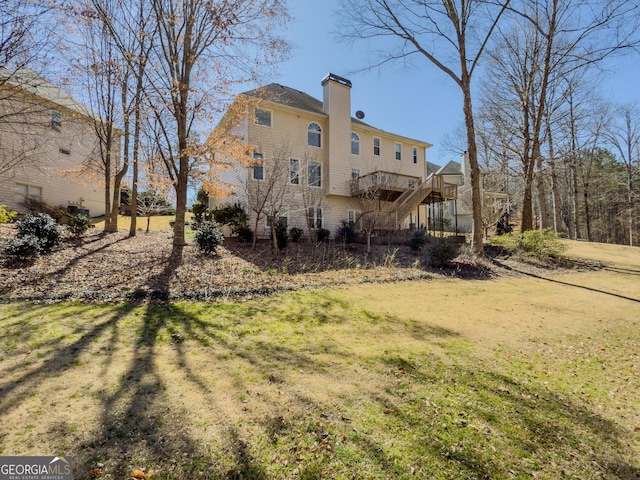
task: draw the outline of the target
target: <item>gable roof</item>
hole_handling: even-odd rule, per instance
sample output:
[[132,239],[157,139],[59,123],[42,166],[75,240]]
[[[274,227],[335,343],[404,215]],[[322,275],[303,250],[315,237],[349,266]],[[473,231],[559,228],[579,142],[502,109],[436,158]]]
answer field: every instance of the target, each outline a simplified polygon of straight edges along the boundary
[[276,83],[272,83],[265,86],[245,92],[243,94],[282,105],[291,107],[319,114],[324,114],[323,109],[323,105],[321,101],[303,92]]
[[0,86],[6,85],[10,88],[16,88],[22,90],[54,104],[84,116],[92,118],[92,112],[84,105],[77,101],[67,93],[30,69],[24,68],[13,71],[0,67]]
[[[323,102],[301,91],[276,83],[272,83],[265,86],[250,90],[242,93],[244,95],[254,97],[263,100],[325,116],[327,116],[323,109]],[[360,126],[372,129],[383,134],[388,134],[400,137],[402,136],[390,133],[366,123],[359,119],[351,116],[351,122]],[[433,145],[418,140],[419,143],[425,143],[427,148]],[[415,140],[404,137],[411,141]]]
[[426,163],[427,172],[427,176],[433,174],[435,174],[441,167],[441,166],[428,161]]
[[440,175],[462,175],[461,164],[457,162],[453,161],[449,161],[448,163],[439,169],[436,173]]

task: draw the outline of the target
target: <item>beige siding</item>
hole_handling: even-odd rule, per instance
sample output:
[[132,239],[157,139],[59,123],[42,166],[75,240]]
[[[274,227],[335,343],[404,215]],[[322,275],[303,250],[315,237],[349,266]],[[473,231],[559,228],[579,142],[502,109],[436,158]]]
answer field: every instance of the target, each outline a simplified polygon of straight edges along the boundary
[[[87,120],[71,112],[60,109],[62,122],[58,132],[51,127],[51,108],[44,106],[39,108],[30,108],[26,113],[19,115],[12,115],[12,126],[5,124],[0,130],[0,154],[5,159],[21,155],[25,160],[0,177],[0,203],[18,211],[23,211],[19,204],[21,200],[19,185],[27,185],[41,188],[42,199],[50,204],[63,206],[74,205],[89,209],[91,215],[104,215],[104,189],[99,180],[86,178],[72,172],[80,169],[85,163],[99,160],[99,153],[96,137],[92,127]],[[18,100],[14,93],[10,102],[5,100],[2,106],[3,111],[20,108]]]
[[[331,231],[332,236],[343,220],[347,220],[349,210],[358,211],[358,202],[351,197],[350,182],[353,169],[357,169],[362,176],[375,171],[385,171],[425,179],[426,151],[430,144],[375,129],[352,120],[350,110],[350,87],[339,82],[327,81],[323,87],[324,114],[310,112],[279,104],[266,102],[259,108],[271,111],[271,126],[257,125],[251,118],[245,123],[247,144],[265,156],[265,176],[269,175],[270,163],[275,155],[280,155],[285,162],[292,158],[300,161],[300,185],[289,185],[288,197],[286,202],[288,213],[288,226],[301,228],[307,233],[306,214],[304,196],[312,187],[307,186],[307,167],[310,160],[322,164],[322,200],[314,203],[323,209],[323,226]],[[246,192],[252,182],[246,169],[237,169],[228,173],[238,187],[234,195],[225,199],[212,201],[213,205],[237,200],[247,206]],[[313,121],[322,127],[322,146],[318,148],[307,145],[308,126]],[[357,133],[360,138],[360,155],[351,154],[351,132]],[[258,235],[263,238],[269,235],[265,220],[261,219],[259,223]],[[379,156],[373,155],[373,137],[381,138],[381,151]],[[395,142],[402,143],[402,160],[395,160]],[[425,209],[421,206],[420,223],[426,223]],[[417,147],[417,162],[413,164],[412,147]],[[413,224],[418,223],[417,210],[413,215]],[[410,219],[405,221],[408,228]]]

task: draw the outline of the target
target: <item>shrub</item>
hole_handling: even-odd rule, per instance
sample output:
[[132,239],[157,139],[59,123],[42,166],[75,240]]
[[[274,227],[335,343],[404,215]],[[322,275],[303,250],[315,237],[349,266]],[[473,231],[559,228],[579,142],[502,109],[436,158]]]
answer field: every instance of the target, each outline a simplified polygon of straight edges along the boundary
[[194,239],[201,253],[208,255],[211,254],[215,254],[217,247],[223,244],[224,236],[218,223],[205,220],[200,223],[194,234]]
[[7,210],[6,206],[4,205],[0,205],[0,223],[12,223],[15,219],[17,215],[17,212]]
[[527,231],[521,234],[515,234],[510,233],[491,239],[489,244],[499,246],[511,253],[520,253],[526,256],[530,256],[543,260],[560,260],[567,246],[558,240],[558,235],[549,229]]
[[91,219],[87,215],[81,214],[77,214],[75,215],[71,215],[67,227],[68,229],[74,237],[79,237],[83,235],[88,229],[91,223]]
[[358,240],[358,233],[355,228],[355,224],[354,223],[343,220],[340,227],[336,231],[335,237],[346,245],[354,243]]
[[282,249],[286,248],[288,242],[288,238],[287,225],[282,222],[278,222],[275,227],[276,238],[278,246],[278,248],[282,250]]
[[66,208],[61,206],[54,206],[42,200],[29,197],[19,203],[28,210],[33,215],[46,214],[53,218],[57,223],[64,223],[70,218]]
[[16,222],[18,229],[18,237],[23,237],[29,235],[35,236],[40,241],[40,249],[42,253],[46,253],[61,242],[62,236],[60,227],[52,217],[45,212],[35,217],[29,214],[22,220]]
[[412,251],[417,252],[421,251],[427,243],[427,232],[422,229],[414,230],[408,242],[408,245]]
[[427,250],[430,264],[434,266],[441,266],[445,265],[454,259],[455,259],[458,253],[456,244],[443,240],[439,240],[429,245]]
[[297,243],[300,239],[303,233],[302,229],[296,227],[292,227],[289,231],[289,235],[291,239],[294,243]]
[[322,228],[316,230],[316,239],[319,243],[320,242],[328,241],[331,233],[328,229]]
[[206,204],[197,200],[191,207],[191,211],[195,217],[195,223],[199,223],[206,219],[206,214],[208,209]]
[[3,250],[6,255],[22,260],[40,257],[41,251],[42,253],[40,240],[35,235],[27,234],[28,235],[19,236],[9,240],[5,244]]
[[232,234],[236,234],[240,235],[240,230],[248,227],[248,215],[240,203],[236,202],[235,204],[229,205],[222,205],[212,210],[211,213],[212,219],[222,225],[229,225],[231,228]]
[[239,228],[236,232],[240,240],[244,242],[249,243],[253,241],[253,237],[254,235],[252,230],[248,226],[244,226]]

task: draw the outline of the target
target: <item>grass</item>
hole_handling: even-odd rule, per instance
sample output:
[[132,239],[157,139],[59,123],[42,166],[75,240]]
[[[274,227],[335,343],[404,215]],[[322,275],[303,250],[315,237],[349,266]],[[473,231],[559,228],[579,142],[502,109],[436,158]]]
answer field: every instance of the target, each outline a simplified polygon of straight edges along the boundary
[[[175,220],[175,215],[171,216],[165,216],[152,216],[150,220],[149,229],[152,231],[171,231],[170,222]],[[118,228],[120,229],[129,230],[131,218],[128,216],[118,215]],[[147,216],[142,217],[138,216],[136,224],[138,230],[146,231],[147,226]],[[95,227],[99,229],[104,229],[104,217],[96,217],[92,222]],[[189,221],[193,218],[193,214],[187,211],[186,216],[186,220]],[[188,227],[186,231],[190,230]]]
[[640,345],[640,263],[636,249],[571,243],[567,254],[607,258],[604,269],[549,277],[515,276],[486,281],[443,280],[304,291],[239,302],[107,305],[14,303],[0,306],[0,412],[0,455],[73,455],[75,479],[130,478],[134,469],[154,470],[153,478],[179,479],[390,478],[478,479],[485,478],[638,478],[640,471],[640,406],[638,401]]

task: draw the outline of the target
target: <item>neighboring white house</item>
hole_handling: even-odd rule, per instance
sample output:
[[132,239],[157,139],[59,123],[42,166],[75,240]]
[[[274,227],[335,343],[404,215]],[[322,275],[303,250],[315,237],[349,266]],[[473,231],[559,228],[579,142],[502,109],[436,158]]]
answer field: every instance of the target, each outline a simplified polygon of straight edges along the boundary
[[[437,230],[443,227],[444,230],[463,233],[472,231],[473,225],[470,185],[470,169],[468,161],[468,155],[465,151],[461,158],[461,162],[450,161],[442,167],[428,162],[428,172],[444,177],[445,182],[458,185],[458,199],[443,201],[441,205],[432,205],[433,213],[430,217],[434,219],[433,226]],[[483,222],[486,228],[494,227],[502,215],[510,211],[509,197],[508,193],[487,191],[482,187],[483,181],[481,180]]]
[[20,203],[27,197],[43,200],[50,204],[87,212],[94,217],[105,213],[105,190],[100,180],[83,178],[77,172],[87,165],[99,163],[100,151],[91,113],[88,109],[59,88],[32,71],[25,69],[13,72],[0,68],[0,202],[11,210],[26,213]]
[[[430,175],[427,170],[426,151],[432,144],[382,130],[362,122],[364,114],[359,111],[351,117],[351,81],[330,73],[322,81],[323,97],[321,101],[303,92],[274,83],[242,94],[252,104],[241,121],[229,131],[244,140],[255,160],[255,166],[248,168],[238,168],[225,172],[223,180],[235,186],[233,193],[223,198],[213,198],[210,206],[238,202],[247,206],[249,197],[277,175],[286,183],[285,208],[281,209],[280,218],[291,228],[325,228],[334,233],[343,221],[358,223],[367,216],[378,215],[376,230],[393,230],[427,225],[427,205],[436,198],[450,200],[456,197],[456,185],[448,183],[439,175]],[[267,219],[258,226],[258,236],[268,236]],[[284,176],[277,171],[284,166],[287,171]]]

